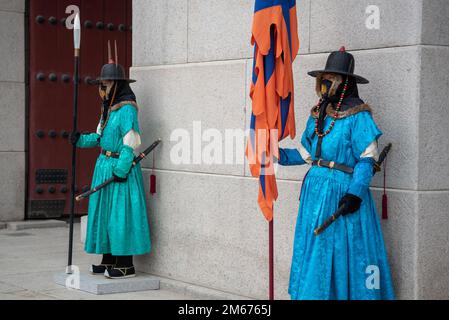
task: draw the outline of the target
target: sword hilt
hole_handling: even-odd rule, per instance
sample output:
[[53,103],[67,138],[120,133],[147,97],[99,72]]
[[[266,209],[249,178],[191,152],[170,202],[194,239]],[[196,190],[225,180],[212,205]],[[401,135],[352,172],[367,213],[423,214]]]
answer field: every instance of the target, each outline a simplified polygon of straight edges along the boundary
[[392,143],[389,143],[382,151],[379,156],[379,157],[378,161],[374,164],[374,173],[380,172],[381,170],[381,166],[384,161],[386,158],[392,147]]

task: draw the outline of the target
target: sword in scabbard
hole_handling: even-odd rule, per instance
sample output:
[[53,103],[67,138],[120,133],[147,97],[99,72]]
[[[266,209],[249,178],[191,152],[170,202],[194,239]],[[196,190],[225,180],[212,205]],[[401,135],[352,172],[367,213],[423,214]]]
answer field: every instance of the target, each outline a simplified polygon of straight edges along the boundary
[[[345,210],[345,206],[343,205],[339,207],[337,211],[324,221],[324,223],[314,230],[315,237],[316,236],[317,236],[323,232],[334,222],[343,214]],[[392,143],[389,143],[382,151],[377,162],[374,165],[374,174],[381,171],[381,166],[392,147]]]
[[[75,200],[80,201],[84,199],[89,197],[89,196],[105,187],[116,180],[113,176],[111,178],[107,180],[101,184],[90,190],[84,193],[77,196]],[[156,141],[144,151],[134,158],[133,162],[132,167],[136,166],[136,165],[150,154],[162,141],[161,139],[160,139]]]

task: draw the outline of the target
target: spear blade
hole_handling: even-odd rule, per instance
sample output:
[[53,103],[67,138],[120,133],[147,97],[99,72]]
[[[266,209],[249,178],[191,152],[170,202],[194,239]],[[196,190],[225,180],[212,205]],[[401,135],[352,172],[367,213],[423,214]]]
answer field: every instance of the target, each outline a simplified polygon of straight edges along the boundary
[[76,54],[78,52],[79,54],[81,39],[81,26],[79,13],[77,13],[75,17],[74,24],[74,46]]

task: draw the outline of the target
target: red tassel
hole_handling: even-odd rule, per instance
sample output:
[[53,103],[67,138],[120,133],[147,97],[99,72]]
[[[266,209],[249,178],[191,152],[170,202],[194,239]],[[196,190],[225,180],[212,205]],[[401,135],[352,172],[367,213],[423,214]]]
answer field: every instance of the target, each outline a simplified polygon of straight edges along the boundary
[[388,219],[388,201],[387,194],[383,194],[382,201],[382,219]]
[[154,172],[155,165],[155,161],[154,152],[153,154],[153,162],[152,173],[150,177],[150,194],[152,195],[156,194],[156,176]]
[[150,177],[150,194],[152,195],[156,194],[156,175],[152,174]]

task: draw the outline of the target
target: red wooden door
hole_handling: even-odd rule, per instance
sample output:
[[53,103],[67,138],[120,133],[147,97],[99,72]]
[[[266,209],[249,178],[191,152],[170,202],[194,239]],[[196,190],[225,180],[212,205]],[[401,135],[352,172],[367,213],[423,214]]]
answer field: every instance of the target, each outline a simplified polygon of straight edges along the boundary
[[[117,41],[120,62],[128,71],[131,64],[131,40],[132,0],[31,0],[29,4],[29,80],[28,125],[28,177],[27,218],[53,218],[69,214],[70,206],[71,162],[71,146],[68,140],[68,134],[72,131],[73,97],[73,75],[74,71],[73,52],[73,30],[67,29],[66,20],[71,21],[72,12],[66,13],[68,6],[75,6],[79,9],[82,27],[80,67],[79,108],[79,132],[95,132],[99,120],[101,104],[98,94],[98,88],[88,82],[97,77],[103,64],[107,62],[107,41]],[[99,149],[77,149],[77,194],[89,189],[95,161],[99,153]],[[87,214],[88,199],[76,204],[76,215]]]

